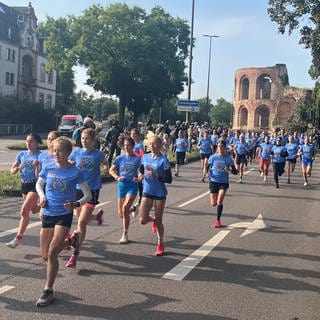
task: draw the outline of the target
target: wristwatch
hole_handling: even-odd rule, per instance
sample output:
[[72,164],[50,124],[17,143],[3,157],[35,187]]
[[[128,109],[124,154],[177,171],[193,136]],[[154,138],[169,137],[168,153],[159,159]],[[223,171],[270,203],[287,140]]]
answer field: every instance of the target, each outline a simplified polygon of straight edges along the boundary
[[79,208],[80,206],[80,202],[79,201],[75,201],[74,203],[73,201],[73,204],[75,208]]

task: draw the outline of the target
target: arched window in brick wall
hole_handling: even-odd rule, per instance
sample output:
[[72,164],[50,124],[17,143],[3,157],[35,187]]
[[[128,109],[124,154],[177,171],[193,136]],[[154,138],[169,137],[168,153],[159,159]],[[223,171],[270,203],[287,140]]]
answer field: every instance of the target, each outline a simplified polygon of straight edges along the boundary
[[270,99],[271,97],[271,87],[272,81],[269,75],[263,74],[262,75],[258,77],[256,85],[256,99]]
[[249,81],[247,77],[245,76],[241,78],[240,83],[240,100],[248,99],[249,97]]
[[265,105],[260,105],[257,109],[256,107],[254,118],[254,124],[255,128],[265,129],[269,129],[270,127],[269,121],[270,117],[270,113],[269,108]]
[[246,107],[245,106],[241,106],[239,110],[239,126],[242,127],[247,126],[248,124],[248,111]]

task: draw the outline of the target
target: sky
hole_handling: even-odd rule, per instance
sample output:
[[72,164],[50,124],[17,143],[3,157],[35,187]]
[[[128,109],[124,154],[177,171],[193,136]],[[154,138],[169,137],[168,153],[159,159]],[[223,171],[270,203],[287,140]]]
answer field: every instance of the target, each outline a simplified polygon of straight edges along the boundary
[[[234,87],[234,79],[236,70],[249,67],[269,67],[278,64],[286,64],[288,71],[290,85],[302,88],[311,88],[315,85],[308,73],[312,58],[309,51],[299,44],[299,34],[298,30],[290,36],[278,33],[276,24],[271,21],[267,13],[268,0],[194,0],[194,30],[195,46],[193,51],[191,99],[194,100],[206,97],[207,93],[209,58],[209,38],[202,35],[206,34],[220,36],[212,39],[211,64],[209,82],[209,98],[214,102],[221,97],[232,102]],[[71,15],[80,16],[85,9],[96,3],[106,7],[113,3],[122,2],[131,6],[135,5],[145,9],[147,13],[155,6],[160,6],[172,16],[184,19],[191,25],[192,9],[192,0],[124,0],[120,1],[104,0],[30,0],[34,9],[39,22],[44,21],[47,16],[55,18]],[[85,70],[77,68],[76,77],[77,90],[84,90],[92,94],[92,90],[84,85],[86,78]],[[27,6],[30,1],[24,0],[0,0],[8,6]],[[188,98],[188,88],[179,97],[183,99]],[[187,61],[186,73],[188,74],[189,61]]]

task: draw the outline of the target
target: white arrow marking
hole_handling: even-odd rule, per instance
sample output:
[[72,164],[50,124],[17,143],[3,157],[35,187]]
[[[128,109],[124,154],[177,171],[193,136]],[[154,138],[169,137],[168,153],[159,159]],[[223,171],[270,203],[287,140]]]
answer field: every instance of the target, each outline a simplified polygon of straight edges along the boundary
[[194,251],[191,255],[187,257],[163,276],[162,278],[179,281],[183,280],[213,249],[234,229],[239,228],[247,228],[242,234],[241,236],[246,236],[244,235],[250,234],[265,227],[261,214],[259,214],[257,218],[252,222],[241,222],[232,224],[227,226],[226,230],[222,230],[214,236],[204,244],[198,249]]

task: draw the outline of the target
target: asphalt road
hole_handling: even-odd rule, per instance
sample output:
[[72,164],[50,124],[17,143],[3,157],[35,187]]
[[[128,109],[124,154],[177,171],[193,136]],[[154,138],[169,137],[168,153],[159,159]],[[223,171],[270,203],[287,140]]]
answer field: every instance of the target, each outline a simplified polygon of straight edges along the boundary
[[308,189],[303,185],[299,166],[296,171],[290,185],[285,184],[285,178],[281,178],[280,189],[276,189],[271,182],[264,184],[255,166],[248,168],[244,184],[238,184],[236,177],[232,177],[229,191],[224,203],[223,221],[224,229],[213,229],[215,210],[209,206],[208,185],[200,181],[200,161],[183,166],[181,174],[168,188],[169,192],[164,220],[165,230],[166,254],[163,258],[154,256],[156,237],[151,232],[150,225],[141,226],[136,219],[130,225],[128,246],[118,244],[121,234],[121,223],[116,210],[116,182],[104,184],[101,194],[101,202],[109,202],[103,205],[106,211],[105,222],[101,227],[92,224],[88,229],[87,239],[83,246],[76,270],[66,270],[65,265],[70,253],[65,251],[60,255],[60,269],[55,285],[55,300],[51,306],[41,309],[35,308],[35,302],[43,288],[45,267],[39,256],[39,228],[37,216],[32,218],[33,227],[26,232],[22,245],[14,249],[6,248],[5,243],[13,238],[18,222],[18,212],[20,203],[17,198],[0,199],[0,299],[1,319],[112,319],[116,320],[149,319],[155,320],[162,319],[187,320],[191,319],[248,320],[320,320],[319,199],[320,173],[317,159]]

